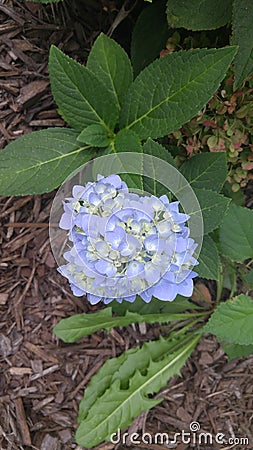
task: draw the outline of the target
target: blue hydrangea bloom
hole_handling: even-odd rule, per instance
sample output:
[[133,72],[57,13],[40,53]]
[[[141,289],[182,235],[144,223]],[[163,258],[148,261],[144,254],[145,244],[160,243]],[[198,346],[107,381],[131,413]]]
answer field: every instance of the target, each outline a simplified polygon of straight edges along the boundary
[[98,176],[97,182],[89,183],[85,186],[74,186],[72,193],[73,197],[64,200],[64,211],[59,224],[60,228],[68,231],[70,250],[63,255],[67,263],[59,268],[59,272],[69,280],[72,291],[77,296],[87,295],[88,300],[92,304],[102,301],[107,304],[116,299],[119,303],[123,300],[133,302],[137,294],[146,302],[151,302],[152,296],[165,301],[173,301],[177,294],[189,297],[193,290],[193,278],[198,275],[191,269],[198,263],[193,255],[197,245],[189,236],[190,230],[185,224],[189,217],[179,211],[179,202],[169,202],[167,196],[158,197],[152,196],[142,196],[129,192],[128,187],[117,174],[106,177]]

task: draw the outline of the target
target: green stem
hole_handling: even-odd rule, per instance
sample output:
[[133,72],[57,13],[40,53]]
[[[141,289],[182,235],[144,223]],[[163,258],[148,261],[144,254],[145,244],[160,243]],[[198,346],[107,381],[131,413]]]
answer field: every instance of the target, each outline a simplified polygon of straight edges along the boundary
[[[177,335],[185,334],[186,332],[196,324],[200,322],[199,321],[201,317],[198,317],[194,316],[197,317],[193,320],[183,322],[186,324],[184,326],[179,328],[180,329],[176,329],[175,326],[180,325],[182,326],[183,324],[179,322],[173,325],[172,326],[170,332],[174,332]],[[200,313],[199,316],[206,316],[210,314],[210,311],[202,313]],[[200,327],[202,326],[201,324]]]
[[251,266],[253,262],[253,259],[251,259],[246,265],[245,267],[247,268]]
[[231,299],[233,297],[236,290],[236,274],[233,278],[233,283],[231,289],[230,295]]
[[220,301],[223,288],[223,276],[221,266],[219,272],[219,277],[217,281],[217,290],[215,306],[217,306],[218,305]]

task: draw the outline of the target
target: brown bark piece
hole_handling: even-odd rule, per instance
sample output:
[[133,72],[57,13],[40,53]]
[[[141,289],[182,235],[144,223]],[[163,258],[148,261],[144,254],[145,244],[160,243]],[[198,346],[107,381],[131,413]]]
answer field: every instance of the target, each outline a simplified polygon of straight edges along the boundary
[[0,293],[0,305],[5,305],[8,299],[8,294],[6,293]]
[[37,102],[44,94],[46,90],[49,85],[49,82],[44,80],[36,80],[38,81],[33,81],[30,83],[26,85],[20,90],[20,94],[17,98],[16,102],[19,111],[29,107]]
[[24,345],[28,350],[35,354],[44,361],[46,362],[50,361],[56,364],[59,362],[57,358],[54,357],[41,348],[34,344],[30,342],[25,342]]
[[9,369],[9,373],[12,375],[19,376],[23,376],[27,374],[29,374],[29,375],[33,373],[32,369],[28,367],[12,367]]
[[52,436],[48,434],[47,433],[41,445],[41,450],[60,450],[59,443],[58,439],[57,438]]
[[15,404],[17,419],[17,423],[19,424],[19,428],[22,438],[22,443],[25,445],[31,445],[31,439],[29,429],[27,423],[26,416],[23,404],[22,398],[21,397],[14,399]]

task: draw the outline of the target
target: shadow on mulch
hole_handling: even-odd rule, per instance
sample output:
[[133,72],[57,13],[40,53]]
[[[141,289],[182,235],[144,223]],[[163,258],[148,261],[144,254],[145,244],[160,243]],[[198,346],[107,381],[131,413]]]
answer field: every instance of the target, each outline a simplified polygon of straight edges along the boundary
[[[60,319],[76,313],[96,310],[83,300],[72,295],[67,283],[56,270],[56,264],[51,253],[48,232],[49,215],[54,193],[37,196],[0,198],[0,215],[1,223],[0,236],[1,250],[0,271],[0,446],[1,450],[35,449],[48,450],[82,449],[75,444],[74,435],[79,401],[89,380],[107,358],[119,355],[122,351],[148,340],[158,338],[159,326],[147,326],[146,334],[137,326],[128,326],[123,331],[112,330],[109,334],[98,332],[81,340],[77,345],[63,344],[52,334],[52,329]],[[59,116],[50,92],[47,69],[49,47],[53,43],[78,60],[84,62],[94,39],[101,30],[108,31],[113,25],[118,12],[117,2],[101,1],[79,2],[80,11],[67,10],[68,4],[43,7],[36,4],[13,1],[1,1],[0,6],[0,120],[0,148],[24,133],[47,127],[65,125]],[[174,377],[162,392],[163,402],[149,412],[140,416],[128,430],[129,434],[139,432],[139,443],[132,445],[129,439],[118,444],[103,444],[95,449],[148,449],[175,448],[182,450],[190,448],[203,449],[234,448],[238,449],[253,448],[252,426],[253,414],[253,358],[235,360],[228,363],[218,343],[212,337],[204,337],[182,371],[182,377]],[[148,445],[141,437],[144,432],[153,436],[157,433],[168,433],[172,440],[174,434],[182,431],[189,432],[190,422],[199,422],[201,430],[212,434],[223,433],[228,438],[249,438],[249,445],[240,444],[221,446],[215,442],[211,445],[178,443],[176,447],[152,443]],[[75,19],[78,15],[86,18],[81,22]]]

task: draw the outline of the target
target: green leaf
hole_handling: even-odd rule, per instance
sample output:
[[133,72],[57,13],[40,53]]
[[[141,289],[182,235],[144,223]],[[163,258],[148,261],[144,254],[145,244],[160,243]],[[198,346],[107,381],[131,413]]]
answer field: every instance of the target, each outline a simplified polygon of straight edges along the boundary
[[[148,192],[158,197],[164,195],[170,195],[168,188],[157,181],[159,178],[159,173],[157,173],[159,169],[154,163],[153,158],[148,160],[144,158],[143,167],[143,172],[150,176],[143,176],[143,189]],[[165,161],[174,167],[176,166],[174,159],[166,148],[149,138],[143,146],[144,154],[147,154]]]
[[253,329],[252,325],[253,319],[253,299],[246,295],[242,294],[235,298],[219,305],[203,329],[204,332],[209,332],[217,336],[218,339],[229,343],[243,345],[249,345],[253,344]]
[[128,91],[121,113],[120,122],[120,128],[129,128],[136,132],[141,139],[164,136],[179,128],[199,112],[216,91],[228,68],[236,52],[236,47],[226,47],[218,49],[199,49],[187,51],[182,51],[166,55],[148,66],[139,74]]
[[223,261],[223,265],[222,267],[223,271],[222,276],[223,274],[223,281],[222,279],[223,288],[227,289],[232,292],[234,292],[236,288],[237,278],[238,277],[236,264],[229,261]]
[[[204,234],[208,234],[219,226],[221,222],[231,200],[215,192],[210,190],[200,189],[195,189],[194,191],[198,199],[202,213],[203,217],[204,227]],[[191,213],[194,215],[194,212]]]
[[89,144],[95,147],[107,147],[110,143],[110,139],[111,141],[112,137],[110,138],[107,131],[102,125],[98,124],[92,124],[94,125],[90,125],[83,130],[78,136],[77,140],[83,143]]
[[138,136],[133,132],[129,130],[123,130],[117,134],[115,139],[111,143],[109,147],[100,150],[97,158],[93,160],[92,168],[94,180],[96,179],[98,174],[102,174],[107,176],[113,173],[118,173],[127,184],[130,190],[131,189],[143,190],[142,177],[141,178],[142,170],[142,154],[143,150]]
[[132,33],[131,50],[131,58],[134,70],[135,76],[146,66],[150,63],[157,57],[158,57],[161,51],[165,47],[168,34],[168,26],[165,11],[166,0],[160,1],[149,6],[142,10],[137,20]]
[[245,357],[250,355],[253,354],[253,344],[251,345],[245,345],[231,344],[223,343],[222,346],[223,349],[226,354],[227,354],[228,358],[229,361],[235,358],[241,357]]
[[181,166],[180,170],[181,172],[189,182],[193,188],[204,189],[210,189],[214,191],[220,192],[222,187],[225,182],[227,174],[226,153],[224,152],[212,152],[208,153],[201,153],[194,156],[187,161]]
[[[173,157],[166,147],[163,146],[157,142],[156,142],[150,138],[149,138],[143,146],[143,150],[145,154],[148,154],[165,161],[174,167],[176,167],[176,165],[175,161]],[[155,175],[155,172],[153,172],[153,175]]]
[[114,145],[114,150],[116,153],[123,152],[132,152],[143,153],[143,150],[141,142],[137,134],[131,130],[127,129],[124,129],[119,131],[116,135]]
[[[181,344],[173,353],[169,352],[162,356],[156,358],[156,352],[154,346],[154,359],[151,354],[143,359],[139,358],[141,350],[137,351],[132,355],[132,365],[128,360],[125,366],[129,376],[116,377],[107,390],[91,405],[85,420],[82,420],[76,434],[77,443],[85,447],[90,448],[105,440],[109,440],[112,433],[117,431],[118,428],[123,429],[130,424],[134,417],[136,417],[141,413],[148,410],[162,401],[162,398],[154,399],[149,396],[157,392],[166,384],[168,379],[177,374],[195,347],[199,339],[199,335],[185,339],[182,339]],[[157,354],[161,353],[160,351],[161,341],[157,341]],[[134,372],[132,368],[137,368]],[[100,381],[100,376],[96,382]],[[122,381],[122,377],[126,378]]]
[[115,317],[112,316],[112,309],[110,307],[93,314],[82,314],[74,315],[59,322],[54,329],[54,333],[65,342],[73,342],[85,336],[102,329],[108,331],[112,328],[118,326],[126,326],[132,323],[142,322],[151,323],[161,323],[182,320],[188,319],[193,317],[193,314],[157,314],[143,315],[127,311],[125,316]]
[[99,370],[91,379],[85,391],[84,396],[79,405],[78,423],[79,423],[86,418],[90,408],[106,391],[116,379],[120,380],[122,386],[129,384],[129,378],[133,376],[135,371],[141,369],[146,370],[150,362],[150,358],[154,359],[158,359],[167,354],[177,350],[181,343],[185,338],[185,336],[177,336],[177,333],[171,333],[170,338],[164,339],[161,335],[160,340],[145,342],[141,348],[137,347],[128,350],[116,358],[108,359]]
[[253,72],[253,29],[252,25],[253,21],[253,4],[251,0],[234,0],[233,5],[233,20],[232,24],[233,28],[232,40],[233,44],[239,45],[239,49],[234,61],[235,71],[235,88],[237,88],[244,80],[247,77]]
[[112,311],[119,315],[125,315],[127,311],[134,312],[138,313],[142,315],[151,314],[163,313],[172,314],[184,312],[188,310],[192,310],[199,309],[194,303],[189,302],[187,298],[179,295],[172,302],[165,302],[155,298],[152,298],[152,301],[149,303],[144,302],[141,297],[137,296],[136,300],[132,303],[125,301],[119,303],[116,301],[111,302]]
[[231,21],[232,11],[232,0],[191,0],[190,4],[188,0],[168,0],[167,7],[167,13],[168,23],[175,27],[180,28],[182,27],[194,31],[216,29],[225,25]]
[[0,153],[0,195],[24,195],[45,193],[51,191],[65,181],[70,174],[79,167],[91,159],[94,153],[94,149],[89,146],[80,145],[77,140],[78,133],[72,130],[63,128],[51,128],[49,129],[30,133],[23,136],[8,145]]
[[125,181],[129,188],[136,189],[143,191],[143,181],[141,173],[141,159],[143,151],[142,145],[138,135],[131,130],[124,129],[119,131],[116,136],[114,143],[112,143],[113,151],[117,153],[126,152],[131,152],[140,153],[139,161],[140,165],[133,164],[133,168],[135,169],[136,173],[129,173],[129,166],[131,155],[125,165],[125,173],[122,173],[121,176],[122,180]]
[[[121,172],[122,179],[128,184],[129,188],[138,189],[144,192],[159,196],[165,194],[169,196],[170,192],[166,184],[168,184],[168,172],[169,168],[168,164],[163,164],[163,160],[175,168],[175,161],[167,149],[149,138],[143,147],[137,134],[131,130],[127,129],[123,129],[118,132],[114,140],[108,148],[99,152],[99,156],[110,155],[114,155],[115,157],[112,163],[106,157],[103,168],[111,166],[111,173],[116,170]],[[180,175],[178,171],[174,170],[174,178],[178,178],[175,173]],[[164,184],[160,183],[158,179],[162,179]],[[103,171],[100,164],[100,173],[104,172]]]
[[104,34],[102,32],[96,40],[92,48],[87,61],[87,68],[95,74],[99,80],[103,82],[106,87],[113,95],[118,109],[120,109],[128,89],[133,79],[133,72],[130,60],[129,60],[128,56],[121,46]]
[[113,93],[107,90],[104,84],[89,70],[63,53],[56,46],[51,46],[49,58],[49,69],[50,81],[53,95],[61,114],[68,124],[81,132],[86,127],[95,123],[104,126],[108,131],[113,130],[118,118],[119,111]]
[[162,159],[171,165],[171,166],[176,167],[176,163],[175,160],[172,155],[167,148],[150,138],[149,137],[143,146],[144,153],[148,154],[149,155],[155,156],[158,158]]
[[201,252],[198,258],[199,264],[196,268],[196,271],[200,277],[207,279],[215,280],[219,280],[220,260],[217,248],[215,243],[209,235],[204,236]]
[[248,258],[253,258],[253,235],[252,231],[253,225],[253,211],[244,207],[239,206],[232,203],[229,207],[228,213],[225,216],[220,229],[220,244],[222,253],[233,261],[242,262]]

